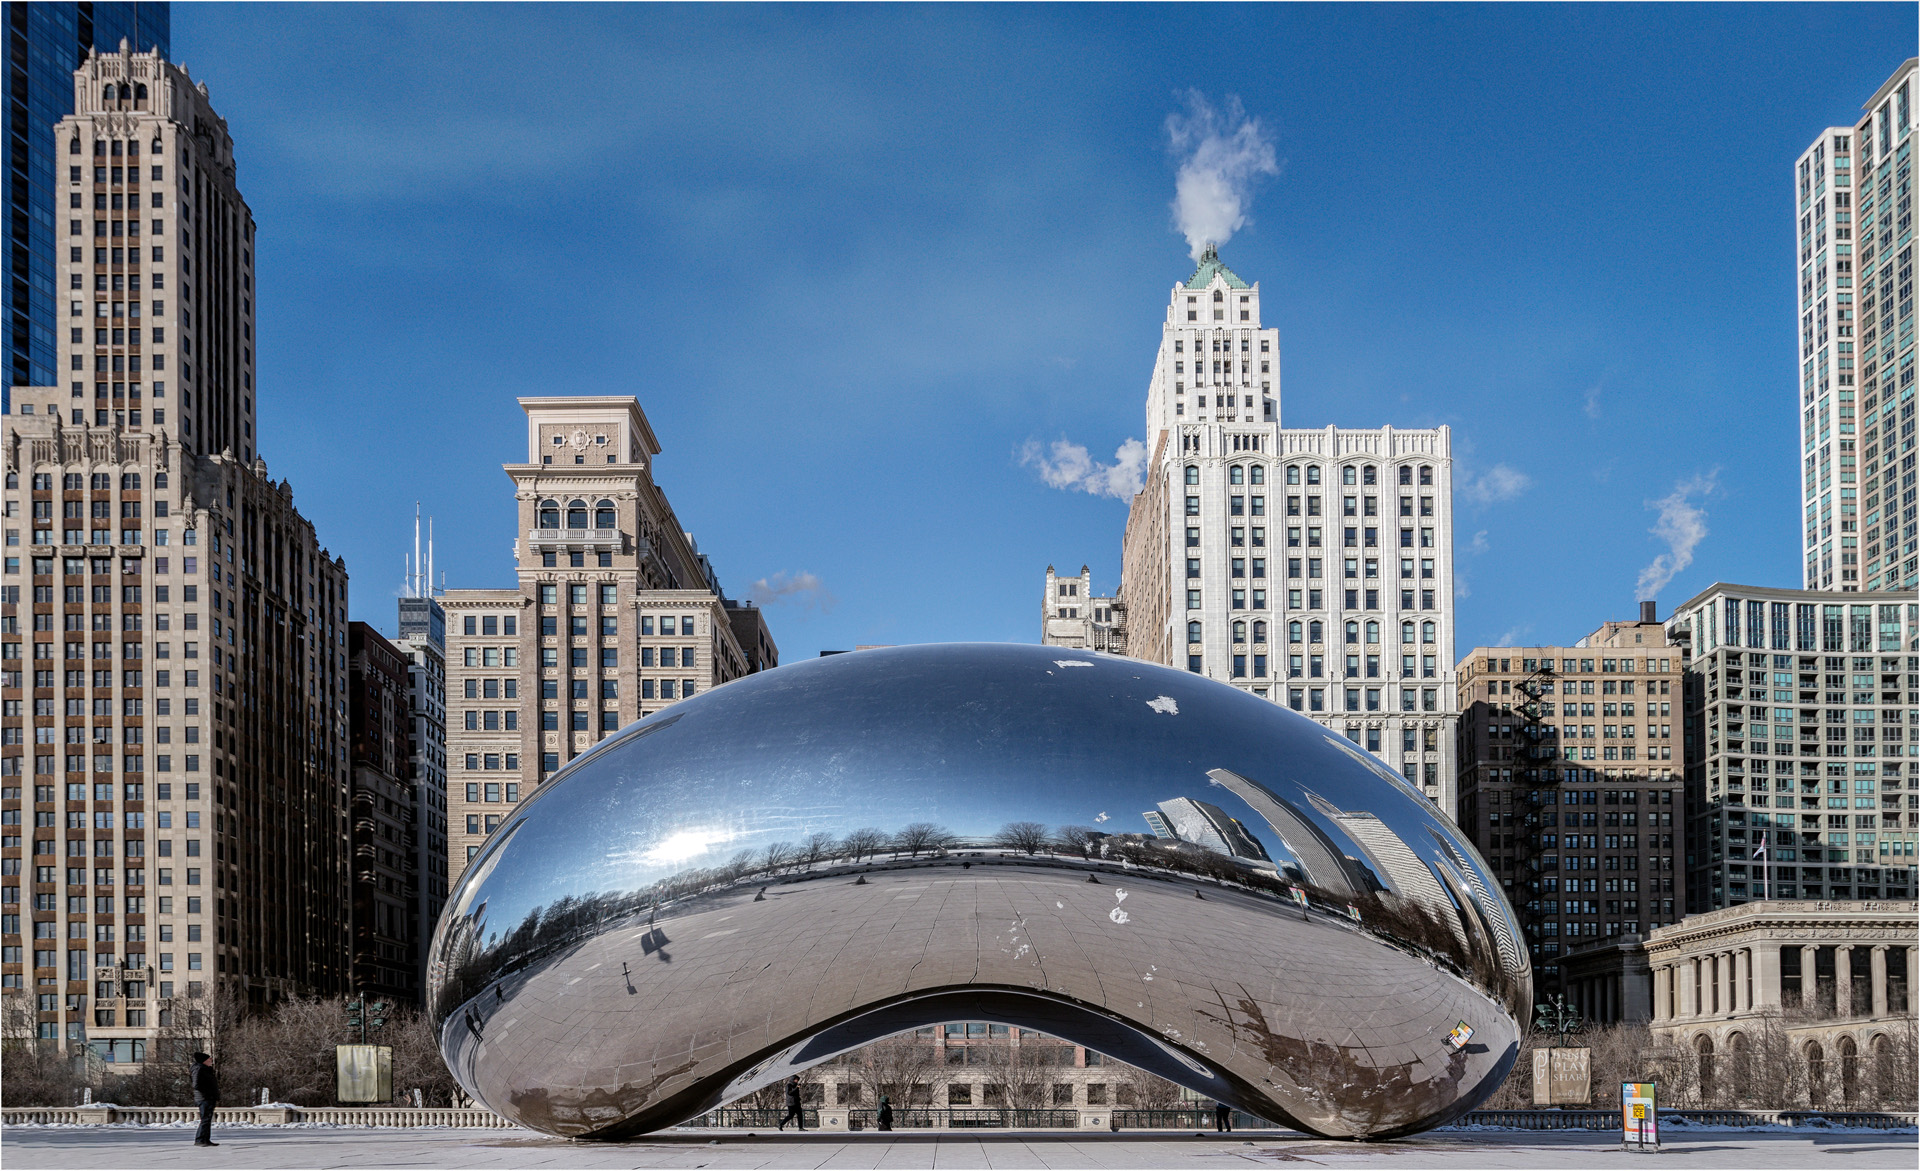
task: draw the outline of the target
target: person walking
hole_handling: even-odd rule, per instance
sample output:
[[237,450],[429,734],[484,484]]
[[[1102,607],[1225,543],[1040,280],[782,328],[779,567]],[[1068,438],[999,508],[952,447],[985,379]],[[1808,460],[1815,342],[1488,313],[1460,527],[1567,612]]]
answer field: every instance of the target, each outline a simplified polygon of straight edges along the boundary
[[199,1123],[194,1142],[196,1146],[215,1146],[220,1145],[212,1141],[211,1130],[214,1113],[219,1101],[219,1087],[212,1057],[204,1052],[194,1052],[192,1056],[193,1064],[191,1086],[195,1103],[199,1113]]
[[1216,1132],[1232,1133],[1232,1108],[1223,1102],[1215,1101],[1214,1109]]
[[877,1115],[878,1131],[892,1131],[893,1113],[889,1098],[885,1093],[879,1096]]
[[788,1079],[785,1089],[786,1112],[779,1124],[779,1129],[783,1131],[787,1121],[794,1121],[798,1130],[804,1131],[804,1121],[801,1104],[800,1080],[796,1076]]

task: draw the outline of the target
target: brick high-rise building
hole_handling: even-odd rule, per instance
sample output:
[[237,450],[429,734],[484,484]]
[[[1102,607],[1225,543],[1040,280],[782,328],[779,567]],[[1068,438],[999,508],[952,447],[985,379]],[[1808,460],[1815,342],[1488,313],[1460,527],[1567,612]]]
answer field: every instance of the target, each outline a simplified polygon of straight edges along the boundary
[[1173,286],[1147,393],[1147,482],[1129,506],[1119,597],[1128,613],[1127,654],[1207,675],[1301,711],[1378,755],[1451,816],[1454,809],[1454,702],[1450,429],[1282,429],[1280,417],[1278,330],[1261,325],[1259,285],[1243,282],[1209,247],[1190,279]]
[[353,989],[416,1002],[421,998],[423,970],[417,966],[420,933],[433,929],[419,915],[418,822],[410,746],[413,719],[408,655],[365,623],[351,622],[349,628],[351,762]]
[[421,928],[417,941],[416,972],[425,973],[428,946],[449,891],[447,829],[445,619],[443,607],[431,596],[425,593],[398,600],[398,637],[392,641],[406,656],[409,693],[408,773],[414,793],[416,816],[415,863],[418,897],[416,912]]
[[1685,820],[1681,778],[1681,649],[1670,645],[1649,601],[1637,621],[1609,622],[1571,646],[1476,647],[1459,662],[1459,820],[1497,874],[1522,926],[1541,988],[1559,988],[1561,958],[1588,940],[1638,939],[1655,927],[1677,921],[1685,912]]
[[728,601],[709,562],[682,527],[652,475],[651,462],[661,450],[636,399],[610,396],[520,399],[528,422],[528,461],[505,466],[518,503],[517,588],[450,590],[441,596],[447,619],[449,877],[453,882],[515,803],[574,757],[632,720],[745,674],[777,665],[777,649],[754,608]]
[[90,1049],[109,1064],[142,1060],[157,1029],[189,1021],[216,989],[255,1003],[347,988],[351,971],[346,576],[253,447],[253,220],[235,185],[233,145],[204,88],[157,53],[120,52],[93,55],[74,76],[74,113],[54,127],[62,310],[55,386],[17,386],[0,429],[5,545],[0,577],[0,858],[5,858],[0,983],[6,996],[28,997],[41,1040]]

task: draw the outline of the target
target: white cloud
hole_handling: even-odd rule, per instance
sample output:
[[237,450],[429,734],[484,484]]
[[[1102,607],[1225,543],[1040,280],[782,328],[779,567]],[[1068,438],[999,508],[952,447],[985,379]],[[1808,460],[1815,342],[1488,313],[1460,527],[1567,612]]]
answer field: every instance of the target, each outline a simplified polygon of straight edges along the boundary
[[1248,119],[1238,97],[1228,96],[1224,113],[1217,111],[1199,90],[1189,90],[1185,96],[1187,111],[1170,114],[1165,122],[1170,149],[1179,161],[1176,178],[1176,194],[1171,206],[1175,228],[1186,237],[1192,258],[1198,262],[1208,242],[1221,245],[1248,223],[1253,181],[1259,176],[1279,174],[1272,138],[1256,119]]
[[1469,549],[1471,553],[1476,555],[1483,554],[1489,551],[1488,530],[1479,530],[1473,535]]
[[1086,447],[1063,439],[1055,440],[1045,452],[1038,441],[1030,440],[1023,445],[1019,457],[1020,465],[1036,468],[1043,482],[1050,487],[1128,501],[1142,489],[1149,454],[1144,442],[1129,438],[1116,451],[1113,464],[1104,464],[1092,459]]
[[1583,410],[1588,418],[1597,419],[1601,417],[1600,400],[1602,389],[1602,383],[1597,383],[1587,391],[1584,397]]
[[1472,503],[1483,506],[1513,500],[1523,494],[1531,485],[1531,478],[1522,472],[1506,464],[1496,464],[1476,478],[1468,480],[1461,489],[1463,495]]
[[819,576],[803,570],[792,574],[782,571],[755,581],[748,591],[749,599],[757,605],[790,604],[805,609],[831,610],[837,600],[824,586]]
[[1509,647],[1520,645],[1519,640],[1532,630],[1531,624],[1521,624],[1513,627],[1501,635],[1494,645],[1501,647]]
[[1659,509],[1658,520],[1649,531],[1667,543],[1669,551],[1658,556],[1641,571],[1636,586],[1636,597],[1641,600],[1654,599],[1663,588],[1692,562],[1696,547],[1708,534],[1706,509],[1692,501],[1697,497],[1704,501],[1716,488],[1717,470],[1677,484],[1673,493],[1657,501],[1646,501],[1646,507]]

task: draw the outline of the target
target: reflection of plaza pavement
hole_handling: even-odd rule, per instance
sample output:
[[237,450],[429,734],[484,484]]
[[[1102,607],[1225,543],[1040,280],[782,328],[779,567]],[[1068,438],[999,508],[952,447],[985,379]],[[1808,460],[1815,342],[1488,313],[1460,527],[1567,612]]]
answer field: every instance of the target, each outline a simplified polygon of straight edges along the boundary
[[[1419,957],[1381,942],[1342,918],[1207,884],[1102,869],[1095,884],[1080,865],[988,859],[872,868],[861,885],[848,873],[704,897],[657,921],[624,923],[488,988],[449,1021],[455,1067],[493,1103],[516,1102],[524,1119],[571,1133],[597,1129],[854,1012],[918,992],[980,985],[1027,989],[1088,1004],[1205,1055],[1288,1105],[1295,1118],[1346,1132],[1374,1133],[1440,1114],[1499,1065],[1512,1038],[1502,1010],[1487,997]],[[1463,1019],[1487,1042],[1457,1055],[1444,1038]]]
[[1528,1168],[1764,1169],[1809,1167],[1912,1168],[1917,1156],[1915,1136],[1865,1133],[1809,1134],[1690,1130],[1658,1154],[1625,1155],[1607,1134],[1442,1131],[1385,1144],[1336,1143],[1285,1133],[1227,1137],[1004,1134],[1000,1135],[747,1137],[726,1132],[711,1145],[705,1135],[683,1132],[620,1144],[576,1143],[517,1131],[381,1129],[230,1129],[217,1131],[218,1150],[193,1148],[190,1125],[175,1127],[7,1128],[0,1140],[0,1159],[10,1170],[89,1171],[104,1167],[139,1167],[162,1171],[210,1167],[287,1168],[618,1168],[700,1169],[823,1168],[966,1171],[1009,1168],[1116,1169],[1276,1166],[1383,1167],[1399,1171]]

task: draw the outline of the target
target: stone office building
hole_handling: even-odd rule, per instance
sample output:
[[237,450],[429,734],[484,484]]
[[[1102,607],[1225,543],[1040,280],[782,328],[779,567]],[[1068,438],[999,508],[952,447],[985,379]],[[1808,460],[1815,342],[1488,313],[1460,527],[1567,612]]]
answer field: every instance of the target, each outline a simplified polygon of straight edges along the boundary
[[1124,604],[1116,597],[1093,594],[1090,569],[1084,564],[1077,576],[1060,576],[1050,564],[1046,572],[1043,593],[1042,644],[1117,654],[1127,654]]
[[295,507],[291,485],[271,480],[254,435],[254,222],[236,187],[234,145],[202,86],[157,53],[94,54],[74,75],[75,113],[56,125],[58,285],[66,302],[56,367],[71,379],[54,386],[15,386],[0,427],[5,545],[0,577],[0,941],[0,992],[25,999],[39,1039],[119,1065],[143,1060],[158,1030],[189,1019],[217,989],[254,1003],[347,988],[351,970],[346,572]]
[[1128,655],[1206,675],[1302,712],[1379,756],[1451,818],[1456,804],[1450,429],[1286,429],[1281,426],[1278,329],[1262,325],[1260,285],[1243,281],[1208,247],[1190,278],[1172,287],[1147,391],[1145,484],[1129,505],[1119,597],[1128,606]]
[[411,718],[407,655],[365,623],[349,623],[353,904],[353,989],[375,995],[417,1001],[421,998],[421,971],[415,967],[419,935],[433,926],[420,920],[418,910],[419,880],[416,849],[420,817],[410,771],[409,737]]
[[652,476],[652,460],[662,451],[636,399],[616,397],[521,398],[528,426],[528,460],[504,467],[514,486],[520,521],[515,589],[452,589],[439,597],[447,619],[448,873],[453,883],[515,804],[575,756],[640,717],[749,673],[777,666],[777,649],[756,608],[731,602]]

